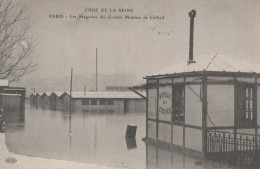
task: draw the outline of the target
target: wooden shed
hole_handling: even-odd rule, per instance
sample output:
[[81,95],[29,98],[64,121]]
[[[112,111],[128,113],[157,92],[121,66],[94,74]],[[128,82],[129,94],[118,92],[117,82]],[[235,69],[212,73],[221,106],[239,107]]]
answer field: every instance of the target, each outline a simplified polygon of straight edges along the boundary
[[43,93],[37,93],[34,98],[35,98],[35,104],[36,108],[41,107],[42,101],[42,96],[41,98],[42,94]]
[[[257,71],[247,67],[240,63],[235,59],[230,59],[226,56],[221,56],[215,55],[202,57],[195,62],[189,63],[184,63],[178,66],[174,66],[152,75],[146,76],[147,84],[147,99],[146,130],[146,141],[160,144],[164,144],[201,155],[208,158],[212,154],[228,151],[222,147],[230,148],[228,152],[242,152],[245,147],[250,145],[256,149],[259,147],[260,107],[260,75]],[[242,141],[248,140],[245,144]],[[216,147],[221,144],[221,148]],[[231,153],[230,156],[236,154]]]
[[[26,92],[26,88],[22,87],[8,87],[4,88],[2,92],[4,93],[2,94],[12,94],[16,95],[14,94],[20,95],[20,102],[19,104],[20,108],[19,110],[20,114],[20,118],[21,120],[24,119],[25,111],[25,100]],[[15,105],[12,106],[16,107]]]
[[[59,98],[60,101],[57,107],[58,110],[65,111],[69,111],[70,99],[70,95],[66,92],[64,92]],[[71,110],[74,110],[74,101],[72,97],[71,102]]]
[[15,94],[1,93],[1,106],[4,111],[4,113],[5,121],[9,122],[18,121],[22,120],[24,117],[24,115],[22,111],[21,112],[22,96],[19,94]]
[[62,107],[61,104],[60,96],[65,92],[52,92],[50,96],[50,110],[56,111],[59,107]]
[[41,107],[44,109],[50,109],[50,98],[51,92],[44,92],[41,97]]
[[30,105],[33,106],[35,105],[35,94],[31,93],[33,94],[30,94],[29,101],[30,101]]
[[3,110],[4,108],[5,113],[7,111],[13,111],[20,112],[21,96],[20,94],[12,94],[2,93],[1,95],[2,105],[1,103]]

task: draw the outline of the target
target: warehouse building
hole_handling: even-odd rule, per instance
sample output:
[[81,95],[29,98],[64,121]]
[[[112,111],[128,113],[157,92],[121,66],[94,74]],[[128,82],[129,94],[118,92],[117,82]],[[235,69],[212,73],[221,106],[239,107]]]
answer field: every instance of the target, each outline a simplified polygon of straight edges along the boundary
[[[145,99],[137,94],[133,92],[109,92],[72,92],[71,107],[71,111],[84,112],[126,112],[124,113],[131,112],[145,112]],[[47,92],[43,93],[38,93],[35,95],[31,95],[31,103],[35,103],[35,106],[44,108],[48,108],[51,110],[69,111],[70,101],[70,95],[66,92]]]
[[73,103],[74,109],[77,111],[84,111],[88,112],[95,111],[95,110],[100,112],[105,111],[130,113],[133,112],[145,112],[145,99],[144,99],[138,95],[132,92],[86,92],[85,94],[83,93],[73,93],[72,97],[73,97],[74,102]]

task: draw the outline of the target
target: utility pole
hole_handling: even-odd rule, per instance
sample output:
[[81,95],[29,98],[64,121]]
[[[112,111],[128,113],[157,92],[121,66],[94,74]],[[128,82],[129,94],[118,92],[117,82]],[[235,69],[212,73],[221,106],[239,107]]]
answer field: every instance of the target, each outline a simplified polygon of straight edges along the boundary
[[71,68],[71,76],[70,89],[70,96],[69,109],[69,113],[70,127],[70,136],[71,134],[71,108],[72,94],[72,80],[73,72],[73,68]]
[[98,80],[98,52],[96,47],[96,91],[98,91],[98,86],[97,88],[98,82],[97,83]]

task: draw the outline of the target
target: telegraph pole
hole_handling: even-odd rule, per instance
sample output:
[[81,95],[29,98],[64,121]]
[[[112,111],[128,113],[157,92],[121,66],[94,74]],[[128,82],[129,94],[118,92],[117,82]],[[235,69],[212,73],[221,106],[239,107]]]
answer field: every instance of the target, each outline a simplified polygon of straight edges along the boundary
[[73,72],[73,68],[71,68],[71,76],[70,89],[70,96],[69,109],[69,113],[70,127],[70,135],[71,133],[71,108],[72,94],[72,80]]
[[96,47],[96,91],[98,91],[98,86],[97,88],[98,82],[97,83],[98,80],[98,51]]

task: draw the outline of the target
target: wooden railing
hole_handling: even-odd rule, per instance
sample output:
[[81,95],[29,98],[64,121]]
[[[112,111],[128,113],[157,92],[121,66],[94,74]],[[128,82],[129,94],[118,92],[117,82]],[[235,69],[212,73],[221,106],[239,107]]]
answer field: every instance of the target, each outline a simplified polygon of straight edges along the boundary
[[259,165],[260,163],[258,162],[260,158],[259,152],[260,148],[260,136],[258,135],[249,134],[237,133],[233,133],[221,131],[208,131],[207,136],[207,158],[211,160],[219,161],[230,164],[238,166],[249,167]]

